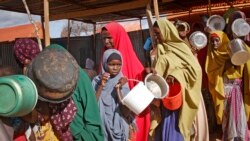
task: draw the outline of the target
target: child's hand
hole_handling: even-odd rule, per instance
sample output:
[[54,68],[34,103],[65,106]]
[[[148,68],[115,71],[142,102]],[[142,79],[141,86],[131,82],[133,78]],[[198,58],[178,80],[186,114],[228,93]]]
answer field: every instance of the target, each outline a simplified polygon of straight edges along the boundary
[[126,82],[127,84],[128,79],[125,77],[121,77],[123,78],[120,78],[118,83],[121,84],[122,87]]
[[105,86],[107,81],[110,77],[110,74],[105,72],[102,76],[101,79],[101,85],[104,86]]

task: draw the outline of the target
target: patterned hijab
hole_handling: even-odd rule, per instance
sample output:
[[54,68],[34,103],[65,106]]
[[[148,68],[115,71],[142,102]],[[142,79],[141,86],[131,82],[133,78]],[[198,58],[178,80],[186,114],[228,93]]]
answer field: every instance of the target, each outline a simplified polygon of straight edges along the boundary
[[24,63],[26,59],[31,60],[37,55],[40,51],[38,43],[37,44],[34,40],[26,38],[20,38],[22,39],[17,39],[14,46],[14,52],[16,56],[16,58],[24,65],[28,65]]
[[[123,75],[121,71],[119,74],[118,74],[113,78],[109,78],[100,95],[98,102],[100,113],[104,128],[105,140],[106,141],[127,141],[128,139],[128,132],[129,126],[128,124],[122,116],[122,114],[119,108],[119,103],[115,87],[119,80]],[[94,87],[96,91],[99,83],[100,83],[102,74],[107,71],[107,61],[111,54],[115,53],[121,56],[120,52],[114,49],[109,49],[104,52],[102,66],[102,72],[100,75],[95,77],[92,82],[93,87]],[[124,96],[129,92],[129,88],[127,83],[122,87],[121,91]]]
[[199,104],[200,104],[201,91],[202,73],[201,68],[198,61],[192,53],[187,44],[179,37],[178,32],[174,25],[169,21],[165,19],[160,19],[156,21],[158,25],[164,40],[163,43],[157,44],[157,52],[158,52],[156,61],[155,68],[158,74],[159,74],[165,78],[169,75],[174,77],[181,83],[183,95],[182,96],[183,102],[182,107],[180,111],[179,122],[179,127],[182,134],[185,140],[189,140],[191,133],[190,129],[197,113]]

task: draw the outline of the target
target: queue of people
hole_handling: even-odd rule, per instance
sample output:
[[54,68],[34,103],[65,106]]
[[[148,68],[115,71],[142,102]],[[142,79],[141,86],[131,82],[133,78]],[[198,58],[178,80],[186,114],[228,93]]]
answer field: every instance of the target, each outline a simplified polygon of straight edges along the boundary
[[[73,56],[60,45],[52,44],[40,51],[37,43],[30,39],[17,39],[14,48],[14,52],[23,69],[22,74],[27,76],[34,82],[38,92],[38,100],[36,106],[29,114],[19,117],[0,117],[0,133],[7,132],[0,135],[11,138],[16,141],[128,141],[210,141],[211,128],[217,127],[217,131],[221,130],[219,138],[223,141],[229,141],[233,140],[250,141],[249,132],[250,96],[250,63],[249,59],[241,65],[236,65],[231,62],[231,55],[228,50],[230,41],[236,38],[231,28],[232,23],[238,18],[247,19],[242,11],[233,11],[230,16],[225,30],[215,30],[203,28],[191,30],[187,22],[179,20],[173,23],[166,19],[156,20],[153,26],[154,39],[148,39],[144,48],[147,52],[152,51],[148,55],[149,66],[144,67],[138,58],[127,33],[123,27],[117,22],[110,22],[101,29],[104,45],[98,74],[92,72],[90,77],[77,63]],[[144,111],[137,115],[121,101],[137,84],[134,80],[143,81],[148,73],[158,74],[170,85],[176,83],[180,85],[182,102],[180,106],[174,109],[170,109],[164,105],[162,99],[155,99]],[[201,49],[192,46],[188,38],[189,32],[199,30],[207,36],[208,44]],[[0,77],[17,74],[13,69],[0,67]],[[250,54],[248,43],[249,34],[243,37],[239,37],[243,42],[247,52]],[[93,69],[93,61],[88,60],[88,69]],[[155,40],[156,46],[150,45],[151,40]],[[7,126],[9,130],[5,130]]]

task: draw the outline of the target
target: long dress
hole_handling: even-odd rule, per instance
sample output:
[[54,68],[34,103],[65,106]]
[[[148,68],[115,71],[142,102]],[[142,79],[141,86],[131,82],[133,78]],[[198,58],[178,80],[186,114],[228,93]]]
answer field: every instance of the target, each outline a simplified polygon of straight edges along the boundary
[[[127,122],[123,115],[124,115],[121,110],[122,105],[119,101],[116,90],[115,86],[123,75],[120,71],[115,77],[111,78],[108,79],[107,82],[104,87],[103,87],[98,100],[98,104],[102,121],[102,125],[104,130],[104,140],[107,141],[126,141],[128,140],[129,132],[129,122]],[[108,58],[112,53],[116,53],[120,55],[120,54],[117,50],[113,49],[109,49],[104,52],[102,66],[102,70],[101,74],[93,78],[92,85],[93,86],[95,90],[97,90],[99,85],[100,84],[102,80],[101,79],[103,73],[107,72],[107,68],[104,67],[107,66],[107,62]],[[121,93],[125,96],[129,91],[129,89],[128,84],[124,84],[121,89]]]

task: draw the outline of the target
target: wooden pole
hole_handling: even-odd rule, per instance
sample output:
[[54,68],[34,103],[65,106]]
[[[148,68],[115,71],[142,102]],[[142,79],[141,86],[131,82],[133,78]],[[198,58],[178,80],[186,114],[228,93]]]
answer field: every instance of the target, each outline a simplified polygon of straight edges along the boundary
[[46,48],[49,44],[50,46],[50,39],[49,24],[49,1],[48,0],[44,0],[44,16],[45,28],[44,26],[45,30],[45,46]]
[[159,0],[153,0],[154,8],[155,16],[157,20],[160,18],[159,14],[158,1]]
[[209,16],[211,16],[211,0],[208,0],[209,10]]
[[68,31],[67,38],[67,49],[69,52],[70,41],[71,29],[70,20],[68,18],[67,31]]
[[147,5],[146,10],[146,14],[149,27],[149,30],[150,36],[152,40],[152,45],[154,48],[155,44],[154,36],[153,29],[152,17],[151,4],[151,0],[150,0],[148,4]]

